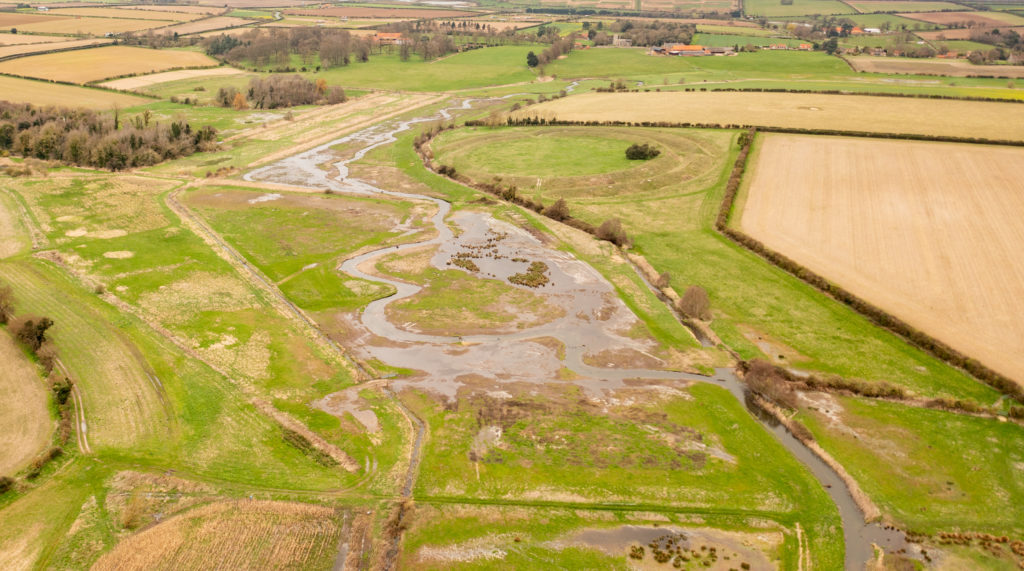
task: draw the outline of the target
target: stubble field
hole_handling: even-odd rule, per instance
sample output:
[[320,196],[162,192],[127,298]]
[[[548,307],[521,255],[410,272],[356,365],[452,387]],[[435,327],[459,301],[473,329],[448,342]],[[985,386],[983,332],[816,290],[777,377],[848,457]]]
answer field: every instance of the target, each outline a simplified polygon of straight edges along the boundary
[[1024,314],[1024,265],[1017,250],[1024,239],[1024,225],[1018,217],[1024,209],[1024,183],[1018,175],[1024,164],[1024,151],[1014,148],[780,135],[766,136],[751,171],[749,194],[743,212],[741,228],[762,242],[1008,376],[1024,382],[1024,324],[1017,317]]
[[[646,92],[642,93],[594,93],[559,99],[515,112],[518,117],[540,117],[571,121],[687,122],[889,133],[904,133],[956,137],[969,136],[993,139],[1024,140],[1024,106],[992,102],[917,99],[868,96],[783,93],[706,92]],[[971,125],[970,133],[965,133],[964,124]]]
[[0,476],[10,476],[46,446],[52,427],[48,407],[46,392],[35,368],[7,333],[0,332],[0,361],[3,365],[0,369],[0,384],[4,397],[0,402],[0,449],[4,452],[0,457]]
[[1004,65],[974,65],[965,60],[947,60],[913,59],[862,56],[846,58],[853,68],[858,71],[874,73],[903,74],[940,75],[958,77],[972,77],[982,76],[1024,78],[1024,67]]
[[86,83],[111,77],[145,73],[153,73],[175,68],[194,67],[211,67],[218,65],[216,61],[199,52],[160,50],[122,46],[110,46],[100,48],[27,57],[0,63],[0,73],[77,83]]

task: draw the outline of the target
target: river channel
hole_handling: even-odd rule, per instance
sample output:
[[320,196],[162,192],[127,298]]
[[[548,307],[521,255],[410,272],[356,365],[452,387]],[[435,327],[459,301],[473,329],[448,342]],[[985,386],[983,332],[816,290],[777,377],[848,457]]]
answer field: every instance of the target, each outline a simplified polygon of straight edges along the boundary
[[[346,260],[338,270],[354,277],[392,286],[397,293],[367,305],[357,323],[369,339],[375,336],[388,342],[363,344],[357,349],[390,365],[424,371],[425,378],[391,381],[396,390],[410,384],[454,398],[462,376],[484,375],[498,381],[549,383],[564,365],[580,377],[571,381],[593,395],[627,386],[627,381],[641,379],[712,383],[725,388],[746,407],[777,440],[812,472],[838,507],[844,532],[846,569],[862,569],[873,556],[872,543],[892,552],[909,546],[902,532],[867,523],[840,476],[767,414],[755,407],[733,369],[717,369],[713,376],[639,368],[594,367],[594,356],[624,350],[644,355],[650,343],[625,334],[637,319],[616,294],[613,287],[594,268],[563,251],[553,249],[519,227],[493,218],[485,213],[466,210],[452,214],[449,202],[426,195],[389,190],[350,176],[348,166],[376,148],[396,141],[395,136],[419,123],[451,119],[451,111],[471,109],[472,99],[430,116],[378,124],[245,174],[247,180],[273,182],[347,194],[378,195],[435,204],[437,211],[430,220],[437,233],[427,240],[378,249]],[[549,282],[538,290],[562,310],[562,314],[535,327],[476,335],[446,336],[423,333],[405,324],[394,324],[387,318],[387,306],[420,292],[421,286],[383,276],[374,268],[383,259],[432,247],[431,266],[446,270],[457,253],[487,248],[488,256],[474,258],[480,278],[506,280],[511,274],[524,271],[528,261],[542,261],[547,265]],[[331,147],[361,145],[353,156],[339,162]],[[564,344],[564,357],[536,340],[551,337]],[[333,163],[333,169],[325,170],[322,165]]]

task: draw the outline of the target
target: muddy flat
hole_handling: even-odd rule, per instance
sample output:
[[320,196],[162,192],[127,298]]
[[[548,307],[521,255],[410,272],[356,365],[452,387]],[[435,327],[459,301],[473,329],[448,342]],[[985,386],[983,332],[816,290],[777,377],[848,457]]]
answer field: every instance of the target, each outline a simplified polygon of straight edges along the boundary
[[1019,176],[1024,164],[1024,150],[1009,147],[779,135],[767,135],[756,159],[741,223],[743,231],[856,294],[1019,382],[1024,382],[1024,276],[1024,262],[1018,251],[1024,240],[1024,180]]

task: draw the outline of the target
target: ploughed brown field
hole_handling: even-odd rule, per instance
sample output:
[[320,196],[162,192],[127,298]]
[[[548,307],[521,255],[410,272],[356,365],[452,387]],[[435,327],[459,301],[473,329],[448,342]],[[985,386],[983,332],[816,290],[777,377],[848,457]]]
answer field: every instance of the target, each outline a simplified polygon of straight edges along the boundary
[[518,117],[538,117],[571,121],[681,122],[742,125],[884,133],[898,133],[981,138],[996,140],[1024,140],[1024,105],[1011,103],[921,99],[871,96],[783,93],[719,92],[641,92],[637,93],[589,93],[555,100],[523,109],[513,114]]
[[770,134],[761,139],[748,175],[749,189],[740,224],[743,231],[821,275],[1001,373],[1024,384],[1024,260],[1019,252],[1024,240],[1024,148],[794,135]]

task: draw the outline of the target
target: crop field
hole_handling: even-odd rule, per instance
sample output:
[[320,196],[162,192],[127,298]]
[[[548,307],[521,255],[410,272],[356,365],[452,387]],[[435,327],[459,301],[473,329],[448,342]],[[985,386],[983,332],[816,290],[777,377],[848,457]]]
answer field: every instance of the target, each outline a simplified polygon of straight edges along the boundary
[[0,360],[5,364],[0,371],[0,389],[6,397],[0,401],[0,450],[4,451],[0,459],[0,476],[11,476],[36,456],[48,444],[53,427],[49,409],[47,392],[36,366],[30,361],[7,331],[0,331]]
[[962,10],[963,6],[952,2],[912,0],[903,1],[897,0],[850,0],[845,2],[862,13],[879,12],[935,12],[947,10],[951,11],[956,10]]
[[[915,32],[920,38],[930,41],[941,43],[948,40],[969,40],[973,34],[977,33],[978,30],[969,28],[958,28],[954,29],[949,29]],[[1003,34],[1007,30],[1013,31],[1019,34],[1024,33],[1024,26],[1018,26],[1009,28],[1003,27],[999,28]]]
[[349,7],[341,6],[332,8],[287,10],[286,14],[299,16],[365,18],[396,18],[400,19],[407,18],[429,19],[438,18],[458,18],[476,15],[476,12],[438,9],[404,8],[361,6]]
[[43,43],[64,41],[66,38],[51,36],[39,35],[0,33],[0,46],[6,46]]
[[927,75],[931,74],[958,77],[985,76],[1019,78],[1024,78],[1024,68],[1019,66],[997,65],[975,65],[963,60],[954,60],[950,61],[894,58],[883,58],[866,56],[848,57],[849,62],[856,70],[875,73]]
[[1024,25],[1024,17],[1004,12],[937,12],[933,13],[918,13],[900,14],[906,17],[913,19],[946,26],[971,23],[975,26],[997,27],[1004,26],[1019,26]]
[[154,5],[136,5],[120,6],[119,9],[126,10],[135,10],[165,12],[210,15],[219,14],[225,11],[222,7],[218,7],[191,5],[167,4],[158,4]]
[[86,39],[82,40],[58,41],[47,43],[38,43],[0,46],[0,58],[6,58],[12,56],[25,56],[37,53],[47,52],[59,50],[68,50],[91,46],[97,46],[112,43],[112,40],[104,39]]
[[47,13],[59,16],[84,17],[119,18],[151,20],[174,21],[182,22],[194,20],[202,17],[202,15],[184,12],[179,12],[148,10],[127,10],[119,8],[85,7],[76,7],[74,8],[58,8],[52,9]]
[[199,52],[159,50],[124,46],[110,46],[100,48],[34,56],[0,63],[0,73],[77,83],[86,83],[117,76],[160,72],[168,69],[186,67],[214,67],[217,61]]
[[615,94],[596,93],[555,100],[516,112],[519,117],[541,117],[569,121],[632,121],[699,122],[703,123],[887,133],[903,133],[957,137],[964,136],[963,125],[966,120],[972,125],[970,136],[999,140],[1024,141],[1024,107],[1007,103],[909,99],[845,95],[805,94],[682,92],[647,92]]
[[0,92],[3,92],[5,100],[43,105],[76,105],[87,108],[107,110],[115,106],[128,107],[145,103],[149,100],[131,95],[96,89],[50,83],[42,81],[4,76],[0,76]]
[[342,528],[338,512],[331,508],[313,505],[264,501],[240,501],[217,503],[194,509],[144,531],[120,543],[117,548],[98,560],[94,568],[99,570],[200,569],[215,561],[227,568],[241,568],[305,569],[329,567],[335,556]]
[[180,35],[196,34],[216,30],[223,30],[251,24],[251,20],[240,18],[224,16],[220,16],[178,24],[160,29],[159,32],[165,34],[172,34],[176,33]]
[[[169,25],[176,22],[171,20],[153,20],[118,18],[41,16],[39,18],[16,26],[21,31],[33,33],[83,35],[102,36],[108,33],[115,34],[127,32],[137,32]],[[6,16],[0,16],[0,23],[5,20]]]
[[[869,140],[767,135],[759,151],[742,220],[742,229],[766,244],[1008,376],[1024,383],[1024,325],[1008,316],[1024,314],[1024,302],[1019,294],[1024,285],[1024,267],[1013,246],[1024,239],[1024,226],[1015,214],[1024,208],[1024,187],[1015,173],[1024,165],[1024,151],[1010,148]],[[798,165],[785,158],[794,156],[805,158]]]
[[158,84],[175,81],[210,78],[241,74],[246,72],[230,67],[215,67],[217,68],[181,70],[124,78],[101,83],[100,86],[119,90],[133,90],[151,87]]

